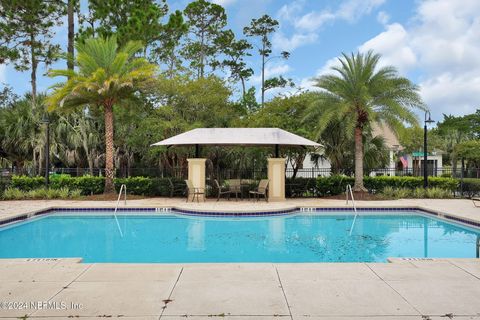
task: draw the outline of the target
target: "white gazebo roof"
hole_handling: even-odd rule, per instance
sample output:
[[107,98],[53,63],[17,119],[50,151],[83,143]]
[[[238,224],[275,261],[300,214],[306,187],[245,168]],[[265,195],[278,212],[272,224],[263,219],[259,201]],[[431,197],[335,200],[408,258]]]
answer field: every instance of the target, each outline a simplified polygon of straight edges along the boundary
[[275,145],[298,146],[310,146],[317,147],[321,146],[320,144],[284,130],[276,128],[197,128],[161,141],[151,145],[153,146],[198,145]]

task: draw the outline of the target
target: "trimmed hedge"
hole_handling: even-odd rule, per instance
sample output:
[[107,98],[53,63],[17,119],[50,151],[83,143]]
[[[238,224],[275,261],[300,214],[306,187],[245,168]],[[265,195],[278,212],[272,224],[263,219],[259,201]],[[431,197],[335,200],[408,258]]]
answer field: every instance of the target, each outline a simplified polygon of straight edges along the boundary
[[[340,175],[334,175],[329,177],[286,179],[286,189],[287,197],[317,197],[337,195],[345,192],[346,186],[354,184],[354,178]],[[170,184],[167,178],[131,177],[129,178],[117,178],[114,183],[118,193],[122,184],[126,185],[128,194],[151,196],[170,196]],[[72,190],[81,190],[82,195],[103,194],[105,178],[93,176],[72,177],[68,175],[55,175],[50,178],[50,188],[55,189],[66,188]],[[406,188],[411,190],[423,187],[423,177],[399,176],[390,177],[384,176],[364,178],[365,187],[372,193],[380,193],[387,187],[397,189]],[[43,177],[13,176],[7,187],[27,191],[43,188],[45,181]],[[429,177],[429,186],[453,192],[459,190],[459,179],[444,177]],[[480,194],[480,179],[464,179],[464,189],[467,195]],[[184,196],[185,183],[182,179],[172,178],[173,183],[178,187],[174,196]]]
[[480,194],[480,179],[474,178],[464,178],[463,183],[463,193],[468,197],[470,197],[475,196]]
[[45,178],[43,177],[32,177],[21,175],[23,176],[12,176],[11,181],[9,185],[9,187],[18,189],[24,191],[28,191],[41,188],[45,185]]
[[317,178],[308,178],[298,177],[296,178],[286,178],[286,197],[313,197],[317,196]]
[[[327,177],[286,179],[287,189],[287,196],[320,196],[320,197],[337,195],[344,193],[348,184],[354,186],[354,177],[339,175],[334,175]],[[423,177],[399,176],[387,177],[389,176],[378,176],[374,177],[366,176],[364,179],[364,185],[371,193],[380,193],[384,188],[389,187],[396,189],[406,188],[410,189],[423,188]],[[458,190],[459,184],[458,179],[439,177],[429,177],[429,186],[441,189],[448,190],[452,192]],[[480,179],[472,179],[478,181],[480,189]]]
[[[171,186],[168,178],[161,178],[139,177],[131,177],[129,178],[119,178],[115,179],[115,187],[118,193],[119,192],[121,185],[125,184],[127,189],[127,193],[131,194],[149,196],[171,196]],[[186,185],[184,180],[176,178],[169,178],[175,186],[178,186],[173,196],[183,196],[186,189]]]
[[35,189],[28,191],[23,191],[19,189],[13,188],[7,188],[4,192],[2,196],[3,200],[25,200],[48,199],[74,199],[78,198],[81,194],[80,190],[70,190],[67,188],[54,189],[52,188],[48,189],[44,188]]
[[[116,178],[114,182],[117,193],[121,185],[125,184],[127,188],[127,193],[135,195],[154,196],[170,196],[171,189],[168,178],[131,177],[129,178]],[[86,195],[99,194],[103,193],[104,189],[105,178],[103,177],[85,175],[80,177],[72,177],[68,175],[56,175],[50,177],[50,189],[59,189],[66,188],[72,190],[81,190],[81,195]],[[38,189],[44,187],[45,181],[45,177],[14,176],[8,186],[10,188],[17,189],[21,191],[29,191]],[[173,196],[184,196],[183,190],[186,188],[185,183],[182,179],[175,178],[171,178],[172,182],[179,187]]]
[[[389,176],[382,176],[372,177],[368,176],[364,178],[364,185],[371,193],[380,193],[384,188],[389,187],[397,189],[403,188],[414,189],[423,187],[423,177],[399,176],[387,177]],[[317,178],[317,196],[326,196],[337,195],[345,192],[346,186],[349,184],[353,186],[354,182],[354,178],[352,177],[337,175],[327,177],[321,177]],[[429,186],[441,189],[448,190],[452,192],[458,190],[459,184],[458,179],[438,177],[429,177]]]

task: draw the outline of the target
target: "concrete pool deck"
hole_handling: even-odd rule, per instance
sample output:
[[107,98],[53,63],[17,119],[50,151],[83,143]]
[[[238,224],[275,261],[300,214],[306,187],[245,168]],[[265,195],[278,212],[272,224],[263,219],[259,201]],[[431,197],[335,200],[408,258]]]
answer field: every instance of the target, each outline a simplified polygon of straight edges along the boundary
[[[45,319],[94,318],[151,319],[179,320],[184,319],[343,319],[480,319],[480,261],[472,259],[457,259],[418,261],[399,260],[392,263],[245,264],[92,264],[75,263],[74,259],[41,260],[7,260],[0,260],[0,296],[3,303],[0,307],[0,317],[11,318],[23,317]],[[27,308],[20,310],[7,302],[36,303],[22,306]]]
[[[43,319],[100,318],[148,319],[233,319],[237,320],[256,319],[392,319],[480,319],[480,259],[391,259],[391,263],[323,263],[273,264],[263,263],[229,264],[99,264],[78,263],[78,259],[0,259],[0,318],[13,318],[23,317]],[[280,210],[298,207],[347,207],[343,200],[303,199],[274,203],[239,201],[208,201],[204,203],[185,203],[183,199],[154,198],[128,201],[128,207],[173,207],[198,210],[234,211],[243,210]],[[480,222],[480,208],[475,208],[469,200],[418,200],[358,201],[357,207],[416,207]],[[0,219],[51,208],[114,207],[115,201],[78,201],[46,200],[42,201],[0,201]],[[20,306],[28,309],[18,310]]]

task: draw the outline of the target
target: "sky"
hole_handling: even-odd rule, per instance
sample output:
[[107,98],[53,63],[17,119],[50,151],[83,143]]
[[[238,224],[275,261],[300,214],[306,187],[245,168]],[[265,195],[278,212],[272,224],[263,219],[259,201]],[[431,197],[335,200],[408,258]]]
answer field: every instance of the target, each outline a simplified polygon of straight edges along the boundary
[[[397,68],[400,74],[406,77],[419,86],[421,95],[432,112],[432,118],[437,121],[443,120],[442,114],[462,115],[475,112],[480,106],[480,0],[288,0],[211,0],[226,7],[230,27],[240,36],[244,26],[248,25],[252,18],[257,18],[264,14],[269,14],[280,22],[280,28],[272,38],[274,52],[288,51],[292,55],[287,61],[280,59],[273,60],[267,65],[266,77],[280,75],[293,79],[296,84],[304,89],[312,89],[315,77],[327,73],[342,53],[374,51],[382,55],[381,65],[391,65]],[[21,73],[9,66],[0,65],[0,81],[10,84],[17,93],[21,94],[30,89],[29,72]],[[255,54],[247,59],[257,74],[251,79],[250,85],[260,85],[259,58]],[[42,67],[39,71],[39,91],[47,90],[54,81],[41,75],[47,71]],[[55,39],[65,47],[67,33],[65,25],[56,29]],[[186,0],[168,0],[171,10],[182,9],[190,2]],[[54,67],[64,67],[65,62],[58,62]]]

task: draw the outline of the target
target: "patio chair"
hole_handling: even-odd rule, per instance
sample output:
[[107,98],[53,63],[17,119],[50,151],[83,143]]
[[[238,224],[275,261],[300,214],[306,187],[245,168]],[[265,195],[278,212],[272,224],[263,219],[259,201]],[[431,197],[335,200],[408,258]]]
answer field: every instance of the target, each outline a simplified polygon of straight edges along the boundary
[[472,197],[471,199],[473,203],[474,206],[476,207],[480,207],[480,205],[477,205],[477,203],[480,203],[480,197]]
[[197,188],[193,186],[193,183],[189,180],[185,180],[185,182],[187,186],[187,194],[186,201],[187,203],[190,196],[191,195],[193,195],[192,200],[193,203],[195,199],[196,196],[197,198],[197,202],[199,202],[199,196],[202,195],[203,195],[204,201],[206,201],[205,198],[206,196],[205,189],[201,188]]
[[230,196],[232,192],[230,191],[228,187],[224,187],[220,186],[220,185],[217,179],[215,179],[214,182],[216,187],[218,191],[217,203],[219,201],[221,196],[224,195],[228,195],[228,200],[230,200]]
[[231,179],[229,182],[229,190],[233,195],[234,193],[237,201],[238,199],[238,194],[240,194],[241,199],[242,197],[241,179]]
[[182,196],[185,193],[186,189],[185,185],[184,185],[180,183],[174,183],[172,179],[170,178],[168,178],[169,185],[170,189],[170,197],[172,197],[176,194],[180,192],[182,192]]
[[250,191],[249,192],[249,197],[253,195],[257,200],[258,202],[259,197],[262,196],[264,197],[266,202],[268,202],[268,196],[267,191],[268,193],[268,188],[269,180],[267,179],[263,179],[261,180],[260,180],[259,184],[256,190]]

